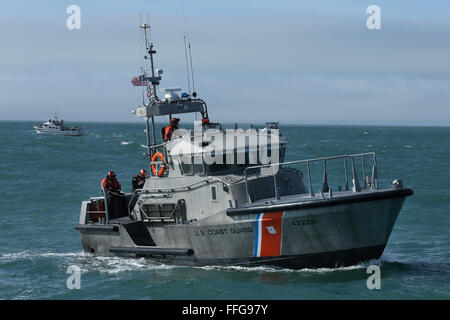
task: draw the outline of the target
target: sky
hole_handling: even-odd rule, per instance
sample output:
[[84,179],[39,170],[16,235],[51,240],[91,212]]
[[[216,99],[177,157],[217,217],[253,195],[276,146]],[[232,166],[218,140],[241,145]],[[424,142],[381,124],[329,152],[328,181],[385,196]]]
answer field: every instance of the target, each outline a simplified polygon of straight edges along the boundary
[[[164,70],[161,87],[179,87],[188,92],[183,35],[187,36],[191,44],[196,92],[207,102],[211,120],[220,122],[261,123],[268,121],[279,121],[283,124],[425,125],[450,126],[450,1],[374,0],[313,0],[303,1],[229,0],[225,1],[195,0],[102,1],[72,0],[8,1],[0,2],[0,120],[27,120],[44,121],[56,112],[67,121],[100,121],[141,122],[131,112],[143,101],[141,88],[131,86],[131,78],[140,74],[143,53],[143,44],[139,28],[140,16],[148,16],[152,27],[151,37],[156,49],[155,66]],[[81,29],[68,30],[66,8],[73,3],[81,8]],[[365,12],[370,5],[379,5],[381,29],[369,30],[365,24],[370,15]],[[182,114],[181,119],[187,121],[194,119]]]

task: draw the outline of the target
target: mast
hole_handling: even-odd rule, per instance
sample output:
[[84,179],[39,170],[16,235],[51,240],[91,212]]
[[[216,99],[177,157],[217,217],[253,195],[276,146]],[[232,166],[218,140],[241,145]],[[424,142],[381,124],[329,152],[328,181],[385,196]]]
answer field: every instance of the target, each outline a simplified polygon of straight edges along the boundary
[[[139,27],[144,31],[145,40],[146,52],[150,56],[144,55],[144,59],[150,59],[151,69],[151,77],[146,77],[145,75],[145,80],[150,81],[152,88],[152,95],[153,99],[149,102],[152,103],[159,101],[157,94],[156,86],[159,85],[159,81],[161,80],[161,76],[155,76],[155,71],[154,67],[153,54],[156,54],[156,50],[153,49],[153,43],[149,43],[147,35],[147,29],[150,29],[150,25],[144,24]],[[149,117],[146,117],[146,128],[148,149],[149,157],[151,153],[150,135],[149,128]],[[156,136],[155,131],[154,116],[152,116],[152,125],[153,145],[156,145]]]
[[156,50],[153,49],[153,43],[149,43],[148,40],[147,33],[147,29],[150,29],[150,26],[148,24],[144,24],[140,26],[144,31],[146,50],[146,51],[149,55],[150,56],[145,55],[143,59],[150,59],[151,67],[151,77],[146,77],[146,80],[151,82],[152,88],[152,94],[155,99],[155,100],[159,100],[156,93],[156,86],[159,85],[159,81],[161,80],[161,76],[155,76],[154,62],[153,58],[153,54],[156,54]]

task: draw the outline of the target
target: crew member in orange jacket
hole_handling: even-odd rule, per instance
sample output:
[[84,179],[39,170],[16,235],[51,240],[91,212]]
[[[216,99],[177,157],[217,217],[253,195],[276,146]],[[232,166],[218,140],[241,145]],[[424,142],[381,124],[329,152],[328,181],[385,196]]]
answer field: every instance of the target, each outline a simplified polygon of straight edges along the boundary
[[174,130],[178,129],[179,118],[173,118],[172,117],[171,122],[168,126],[165,127],[163,137],[164,141],[169,141],[171,138],[172,134]]
[[128,215],[126,204],[126,198],[121,192],[121,186],[118,180],[114,171],[109,171],[106,177],[102,180],[101,184],[101,188],[105,195],[105,203],[107,203],[107,207],[108,215],[109,219],[113,219],[122,217]]
[[202,122],[202,126],[208,126],[210,123],[210,121],[208,117],[207,116],[203,116],[201,122]]
[[101,188],[103,192],[105,191],[112,192],[116,192],[116,193],[121,191],[121,185],[119,181],[118,181],[115,173],[113,172],[115,171],[109,171],[106,177],[102,180],[101,184]]

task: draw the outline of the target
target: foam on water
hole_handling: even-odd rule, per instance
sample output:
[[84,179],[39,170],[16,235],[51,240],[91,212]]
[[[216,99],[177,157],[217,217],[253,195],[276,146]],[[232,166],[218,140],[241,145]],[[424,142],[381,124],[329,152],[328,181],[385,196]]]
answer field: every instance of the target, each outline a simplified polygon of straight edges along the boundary
[[251,272],[270,272],[281,273],[285,272],[290,273],[307,273],[305,272],[314,273],[324,273],[331,272],[348,271],[361,269],[365,269],[371,265],[381,265],[381,262],[378,260],[372,260],[370,261],[362,262],[362,263],[350,266],[333,268],[313,268],[293,269],[260,265],[262,266],[208,266],[194,267],[204,270],[221,270],[228,271]]
[[170,265],[160,264],[144,258],[132,258],[110,257],[92,256],[88,259],[85,259],[82,270],[84,272],[96,271],[97,272],[111,274],[115,274],[132,271],[157,271],[170,270],[176,268],[184,268]]
[[13,261],[26,259],[49,258],[56,258],[77,257],[82,257],[88,254],[81,252],[56,253],[48,252],[41,253],[35,252],[26,251],[22,251],[20,252],[1,254],[0,257],[0,261]]
[[118,257],[98,256],[82,252],[68,252],[64,253],[50,252],[39,252],[21,251],[23,252],[9,253],[0,255],[0,263],[15,262],[19,262],[23,260],[56,259],[62,260],[67,264],[79,265],[82,273],[94,272],[114,274],[131,271],[158,270],[169,270],[175,268],[182,268],[184,267],[162,264],[143,258],[126,258]]

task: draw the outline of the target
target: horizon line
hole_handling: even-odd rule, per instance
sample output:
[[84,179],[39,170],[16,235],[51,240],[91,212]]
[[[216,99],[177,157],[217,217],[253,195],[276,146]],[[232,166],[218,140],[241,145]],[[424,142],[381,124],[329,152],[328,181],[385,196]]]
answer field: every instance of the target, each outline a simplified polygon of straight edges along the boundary
[[[298,123],[286,122],[282,125],[289,126],[350,126],[376,126],[409,127],[450,127],[450,124],[401,124],[397,123],[391,124],[374,123],[370,124],[344,123],[331,123],[333,122],[316,123],[312,122],[308,123]],[[83,123],[102,123],[135,124],[139,123],[135,121],[125,121],[109,120],[101,121],[79,120],[73,120],[65,122],[70,123],[78,122]],[[0,122],[42,122],[42,120],[35,120],[31,119],[23,120],[15,120],[10,119],[8,120],[4,120],[0,119]],[[266,122],[240,122],[237,124],[250,125],[265,125]],[[229,125],[233,125],[237,122],[226,122],[220,122],[218,123]],[[166,121],[155,121],[155,123],[162,124],[169,123]],[[183,123],[193,124],[193,121],[187,121]],[[142,124],[145,124],[145,121],[142,121]],[[280,124],[284,122],[278,121]]]

